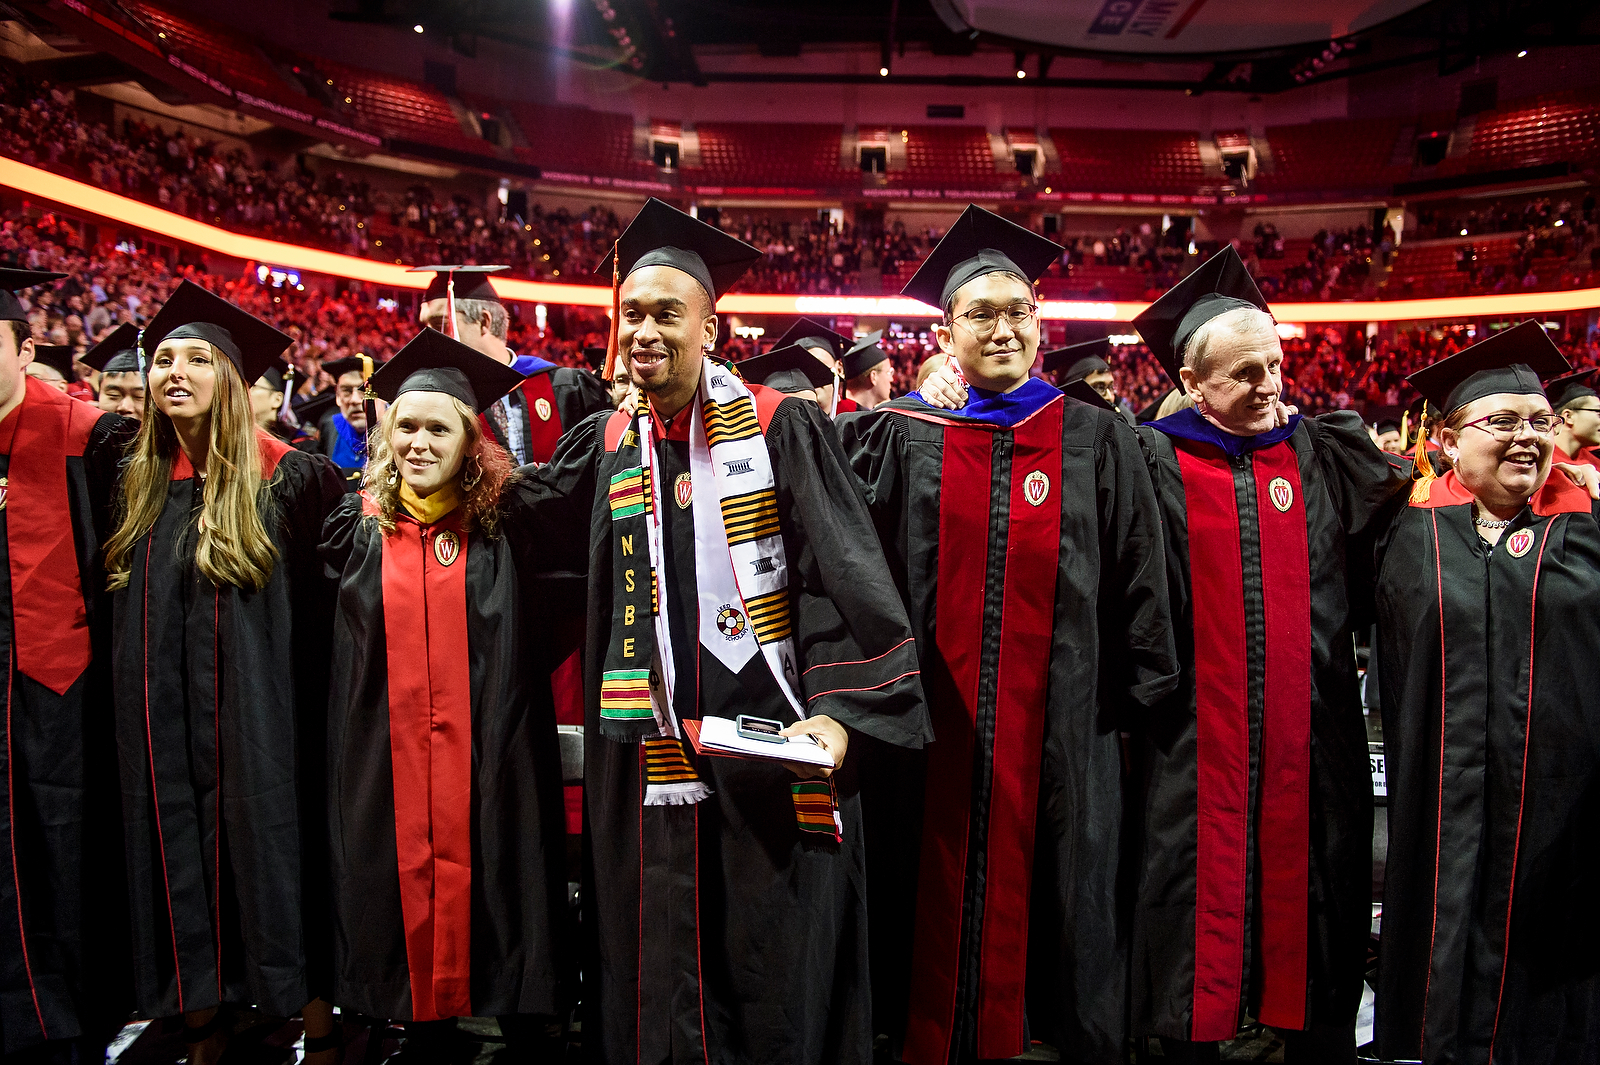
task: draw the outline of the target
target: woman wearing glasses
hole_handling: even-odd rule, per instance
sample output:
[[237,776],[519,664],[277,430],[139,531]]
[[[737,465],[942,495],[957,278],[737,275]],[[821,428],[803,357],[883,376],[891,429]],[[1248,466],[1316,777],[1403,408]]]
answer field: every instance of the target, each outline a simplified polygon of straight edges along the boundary
[[1409,501],[1379,541],[1377,599],[1384,730],[1388,755],[1389,849],[1382,923],[1377,1018],[1382,1057],[1464,1065],[1593,1061],[1600,1038],[1600,852],[1600,691],[1594,672],[1600,637],[1600,535],[1589,494],[1552,470],[1553,434],[1559,424],[1536,376],[1564,372],[1565,361],[1536,322],[1527,322],[1411,375],[1410,382],[1446,416],[1439,438],[1452,469],[1436,479],[1422,464]]

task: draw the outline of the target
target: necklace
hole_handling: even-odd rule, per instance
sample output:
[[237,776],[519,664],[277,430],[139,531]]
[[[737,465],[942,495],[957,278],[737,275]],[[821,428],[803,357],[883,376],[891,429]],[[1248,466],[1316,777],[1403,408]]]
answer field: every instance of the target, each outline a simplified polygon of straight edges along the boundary
[[1486,520],[1475,515],[1473,520],[1475,525],[1480,528],[1487,529],[1504,529],[1509,527],[1512,523],[1512,519],[1500,520]]

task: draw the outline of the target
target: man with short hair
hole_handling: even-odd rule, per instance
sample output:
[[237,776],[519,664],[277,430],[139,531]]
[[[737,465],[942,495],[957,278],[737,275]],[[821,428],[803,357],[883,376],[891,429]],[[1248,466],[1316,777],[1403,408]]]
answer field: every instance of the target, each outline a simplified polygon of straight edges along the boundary
[[1600,446],[1600,396],[1594,387],[1595,369],[1587,369],[1555,378],[1545,386],[1552,410],[1561,418],[1554,437],[1556,452],[1553,462],[1578,462],[1600,467],[1594,449]]
[[1158,511],[1134,432],[1112,412],[1078,401],[1030,374],[1040,341],[1035,281],[1062,250],[1055,244],[976,206],[967,208],[903,292],[944,312],[934,338],[969,385],[957,410],[937,410],[916,393],[839,420],[841,442],[867,492],[895,585],[902,591],[915,633],[936,741],[923,753],[880,749],[863,777],[869,820],[875,1015],[897,1058],[913,1065],[943,1065],[1017,1057],[1032,1038],[1056,1045],[1063,1060],[1108,1065],[1125,1061],[1128,917],[1136,856],[1123,853],[1138,816],[1125,806],[1121,733],[1143,718],[1177,682]]
[[[846,352],[842,364],[848,392],[847,399],[859,410],[869,410],[890,400],[895,368],[880,345],[884,333],[880,330],[867,335]],[[841,413],[847,412],[841,406]]]
[[99,547],[110,533],[120,459],[138,424],[73,399],[25,372],[36,351],[26,315],[13,291],[62,278],[63,274],[3,268],[0,277],[0,549],[0,637],[10,669],[0,735],[6,797],[0,808],[0,1014],[0,1055],[40,1054],[28,1060],[98,1060],[131,1008],[126,872],[109,670],[110,605]]
[[1217,1059],[1216,1042],[1233,1039],[1245,1014],[1277,1030],[1287,1043],[1286,1061],[1355,1064],[1355,1031],[1371,921],[1372,789],[1352,633],[1371,609],[1370,536],[1403,499],[1404,478],[1373,443],[1359,414],[1343,411],[1305,419],[1282,404],[1282,351],[1274,320],[1236,251],[1228,246],[1158,300],[1133,322],[1165,369],[1195,404],[1138,429],[1160,507],[1183,679],[1175,696],[1139,728],[1146,776],[1145,849],[1133,943],[1132,1011],[1135,1036],[1159,1036],[1173,1065]]
[[129,322],[119,326],[86,353],[83,362],[100,373],[96,403],[101,410],[115,413],[141,421],[144,409],[145,385],[139,366],[136,349],[138,329]]
[[[601,379],[586,370],[559,366],[538,357],[514,354],[507,345],[509,317],[491,282],[490,275],[508,268],[503,266],[419,266],[412,271],[433,271],[435,275],[424,295],[418,318],[425,327],[438,329],[524,375],[523,385],[491,406],[480,419],[496,441],[506,448],[518,465],[549,462],[562,433],[591,414],[614,407]],[[454,302],[454,322],[450,321],[449,306]]]
[[1400,422],[1392,418],[1378,419],[1374,427],[1376,442],[1380,450],[1390,454],[1399,455],[1403,453],[1404,449]]
[[843,413],[848,413],[858,409],[854,402],[839,395],[843,379],[842,359],[852,346],[851,339],[809,318],[802,317],[779,338],[769,351],[796,345],[811,353],[828,371],[829,379],[827,383],[815,389],[817,404],[830,418]]
[[322,414],[318,427],[318,448],[342,473],[348,491],[358,491],[365,463],[368,426],[365,402],[365,381],[372,371],[372,361],[363,354],[324,362],[321,367],[334,381],[334,409]]
[[[844,759],[856,733],[914,747],[929,739],[914,642],[900,598],[881,576],[885,565],[869,515],[825,417],[817,406],[741,380],[709,355],[717,340],[716,300],[761,253],[653,198],[640,211],[596,272],[618,280],[616,349],[643,393],[638,408],[584,420],[532,479],[588,538],[566,537],[587,558],[589,576],[585,795],[589,836],[585,926],[593,937],[594,960],[585,966],[585,1049],[606,1064],[869,1065],[871,1054],[861,811],[856,761]],[[698,757],[688,742],[694,720],[742,716],[779,722],[784,737],[820,743],[832,764],[825,779],[771,758]]]

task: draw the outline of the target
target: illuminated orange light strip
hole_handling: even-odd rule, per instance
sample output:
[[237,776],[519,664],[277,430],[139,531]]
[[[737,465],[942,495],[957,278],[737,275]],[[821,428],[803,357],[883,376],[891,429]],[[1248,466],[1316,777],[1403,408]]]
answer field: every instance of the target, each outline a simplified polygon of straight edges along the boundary
[[[407,267],[235,233],[9,159],[0,159],[0,185],[234,258],[402,288],[425,289],[428,275],[407,273]],[[1600,308],[1600,287],[1568,291],[1383,301],[1274,304],[1273,311],[1279,321],[1297,323],[1383,322],[1472,318],[1513,318]],[[940,312],[919,302],[901,297],[733,294],[722,298],[717,309],[732,314],[817,315],[865,317],[934,318]],[[494,285],[503,299],[523,302],[610,308],[611,292],[607,287],[556,284],[496,277]],[[1127,322],[1150,305],[1143,302],[1041,300],[1041,317],[1052,320]]]

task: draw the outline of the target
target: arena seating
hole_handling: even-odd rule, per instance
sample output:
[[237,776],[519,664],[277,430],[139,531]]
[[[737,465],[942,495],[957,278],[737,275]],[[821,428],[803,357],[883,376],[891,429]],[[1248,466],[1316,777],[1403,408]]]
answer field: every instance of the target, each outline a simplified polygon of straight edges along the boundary
[[430,86],[326,60],[305,61],[328,81],[337,98],[343,98],[370,129],[389,137],[423,141],[454,148],[463,148],[487,153],[487,144],[467,135],[444,95]]
[[889,130],[890,139],[898,138],[904,132],[905,170],[890,172],[889,183],[910,186],[943,185],[980,188],[1015,187],[1020,181],[1019,174],[998,172],[987,132],[979,127],[911,126],[900,130]]
[[783,124],[755,123],[702,123],[697,126],[700,148],[700,168],[685,168],[685,178],[696,182],[719,183],[739,186],[764,185],[842,187],[859,182],[859,171],[840,167],[840,126],[810,123]]
[[293,94],[290,88],[258,47],[233,31],[207,21],[143,0],[125,0],[122,8],[156,33],[160,44],[173,50],[193,66],[234,86],[270,99],[280,99]]
[[[1199,154],[1197,136],[1192,132],[1144,130],[1054,129],[1050,131],[1060,159],[1059,185],[1069,189],[1100,192],[1194,193],[1207,179]],[[1220,175],[1213,175],[1212,181],[1220,180]]]
[[566,173],[612,176],[647,177],[657,173],[651,164],[632,159],[632,120],[625,115],[581,108],[512,101],[506,105],[531,147],[516,150],[517,157],[539,166]]
[[1492,113],[1478,116],[1468,152],[1462,159],[1445,160],[1440,172],[1467,172],[1503,169],[1557,162],[1585,163],[1600,158],[1600,95],[1592,91],[1547,94]]
[[1390,165],[1403,124],[1400,120],[1372,119],[1346,119],[1266,128],[1266,139],[1272,155],[1272,167],[1263,167],[1256,177],[1255,186],[1262,192],[1333,190],[1371,190],[1409,178],[1409,167],[1394,167]]

